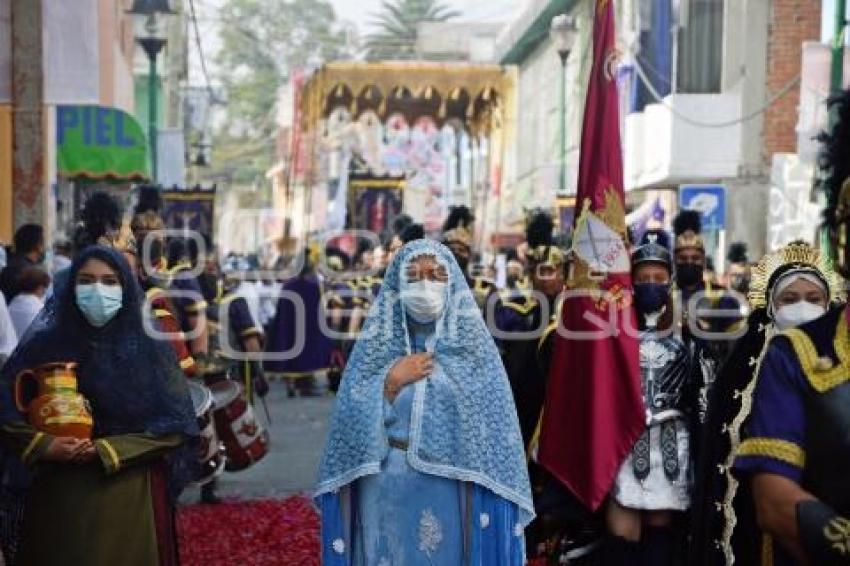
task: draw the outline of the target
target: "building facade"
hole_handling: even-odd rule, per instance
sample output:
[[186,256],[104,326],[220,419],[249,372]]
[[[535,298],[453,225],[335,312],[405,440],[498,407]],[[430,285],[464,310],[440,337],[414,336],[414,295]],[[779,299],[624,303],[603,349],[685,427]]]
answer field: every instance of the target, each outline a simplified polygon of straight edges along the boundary
[[[622,133],[627,200],[630,210],[655,201],[667,212],[668,222],[676,208],[681,185],[720,185],[726,188],[726,221],[716,243],[745,241],[756,258],[768,248],[768,214],[774,156],[796,151],[797,128],[803,43],[820,37],[821,2],[817,0],[626,0],[617,3],[617,15]],[[547,29],[555,14],[572,13],[580,29],[568,61],[566,98],[567,192],[574,194],[591,39],[590,3],[576,0],[532,0],[525,13],[503,33],[497,52],[502,63],[519,66],[519,113],[516,186],[523,198],[547,207],[554,201],[560,168],[559,59]],[[723,257],[714,257],[722,271]]]
[[132,64],[134,49],[132,25],[126,11],[130,2],[123,0],[79,0],[72,3],[44,1],[0,0],[0,240],[9,241],[15,227],[27,222],[37,222],[46,225],[50,234],[57,227],[57,107],[64,105],[96,105],[114,108],[127,112],[132,111],[134,103]]

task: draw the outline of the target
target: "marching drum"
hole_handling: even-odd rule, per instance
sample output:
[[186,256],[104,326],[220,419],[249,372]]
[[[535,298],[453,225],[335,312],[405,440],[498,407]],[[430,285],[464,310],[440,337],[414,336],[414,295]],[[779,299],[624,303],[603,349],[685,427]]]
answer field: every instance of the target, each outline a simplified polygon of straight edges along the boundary
[[199,469],[198,476],[194,483],[198,485],[202,485],[212,480],[223,471],[225,462],[225,452],[218,439],[213,416],[213,393],[206,387],[193,381],[189,381],[188,386],[200,433],[200,440],[198,450]]
[[215,425],[219,436],[224,443],[226,455],[226,470],[237,471],[247,468],[264,457],[268,449],[269,437],[268,433],[255,416],[252,407],[244,398],[242,384],[233,381],[226,380],[209,383],[214,399],[214,415]]

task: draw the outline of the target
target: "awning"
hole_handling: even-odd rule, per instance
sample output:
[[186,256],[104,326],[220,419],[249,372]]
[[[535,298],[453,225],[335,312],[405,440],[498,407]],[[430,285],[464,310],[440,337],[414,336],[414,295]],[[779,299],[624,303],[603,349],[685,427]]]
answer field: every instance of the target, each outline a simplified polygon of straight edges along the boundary
[[57,166],[59,175],[67,178],[82,177],[98,180],[131,181],[148,180],[150,176],[147,139],[142,129],[133,116],[119,109],[92,105],[59,105],[57,109]]

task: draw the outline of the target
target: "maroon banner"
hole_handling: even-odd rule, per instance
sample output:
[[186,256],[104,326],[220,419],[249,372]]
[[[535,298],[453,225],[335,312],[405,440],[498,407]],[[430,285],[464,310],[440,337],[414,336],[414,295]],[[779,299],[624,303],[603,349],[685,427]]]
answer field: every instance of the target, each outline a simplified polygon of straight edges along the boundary
[[636,329],[632,298],[629,254],[624,244],[626,235],[622,160],[619,125],[613,1],[597,0],[593,35],[594,57],[589,80],[582,136],[573,243],[574,259],[560,326],[555,342],[537,460],[591,510],[597,509],[606,498],[617,472],[645,426],[640,380],[638,342],[634,331],[625,333],[626,328]]

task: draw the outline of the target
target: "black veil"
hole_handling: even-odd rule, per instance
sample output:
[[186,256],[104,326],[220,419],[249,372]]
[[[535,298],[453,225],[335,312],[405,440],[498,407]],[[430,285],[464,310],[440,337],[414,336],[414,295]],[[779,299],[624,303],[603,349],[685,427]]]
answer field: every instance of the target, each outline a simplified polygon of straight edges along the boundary
[[[186,382],[168,342],[155,340],[145,332],[143,321],[144,296],[124,257],[111,247],[93,246],[84,250],[75,260],[66,276],[57,281],[53,296],[28,330],[0,373],[0,423],[25,421],[25,416],[16,409],[12,396],[15,377],[23,370],[52,362],[77,362],[78,389],[90,402],[95,424],[94,437],[133,433],[182,434],[191,440],[170,455],[172,492],[178,492],[190,480],[196,459],[192,450],[198,433],[196,421]],[[74,283],[79,269],[90,259],[98,259],[110,265],[120,276],[123,287],[123,305],[116,317],[100,330],[90,325],[76,306]]]

